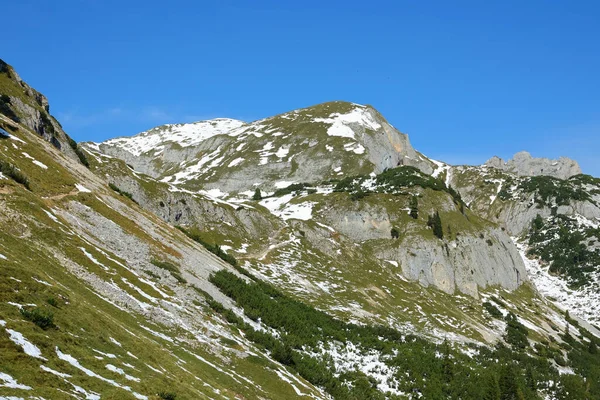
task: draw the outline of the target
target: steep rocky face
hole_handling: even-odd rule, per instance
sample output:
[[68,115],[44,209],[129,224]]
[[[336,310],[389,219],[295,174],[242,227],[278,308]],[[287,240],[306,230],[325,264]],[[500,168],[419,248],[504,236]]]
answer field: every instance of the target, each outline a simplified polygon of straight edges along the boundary
[[12,67],[0,59],[0,90],[2,94],[0,101],[0,113],[9,119],[4,122],[4,128],[10,130],[16,128],[19,123],[36,133],[70,158],[78,159],[85,164],[86,162],[76,144],[63,130],[59,122],[50,115],[50,107],[46,97],[31,87],[24,81],[20,77]]
[[586,175],[575,175],[566,180],[548,176],[521,176],[489,166],[476,167],[458,166],[446,170],[448,182],[460,192],[472,211],[484,218],[496,222],[515,238],[528,268],[528,273],[540,291],[554,299],[563,307],[593,323],[600,321],[600,300],[597,294],[600,287],[600,251],[598,247],[600,222],[600,180]]
[[546,158],[534,158],[525,150],[514,155],[513,158],[505,162],[501,158],[494,156],[483,165],[485,165],[515,174],[519,176],[550,176],[561,179],[567,179],[571,177],[582,173],[581,169],[576,161],[565,157],[561,157],[557,160],[553,160]]
[[240,121],[219,119],[191,124],[162,126],[130,138],[113,139],[99,144],[86,144],[90,148],[124,160],[140,172],[189,190],[217,189],[227,193],[238,193],[255,189],[272,190],[278,188],[278,182],[311,182],[338,178],[342,176],[376,173],[401,165],[411,165],[432,173],[432,163],[413,149],[406,135],[399,132],[371,107],[342,102],[331,102],[295,111],[247,124]]

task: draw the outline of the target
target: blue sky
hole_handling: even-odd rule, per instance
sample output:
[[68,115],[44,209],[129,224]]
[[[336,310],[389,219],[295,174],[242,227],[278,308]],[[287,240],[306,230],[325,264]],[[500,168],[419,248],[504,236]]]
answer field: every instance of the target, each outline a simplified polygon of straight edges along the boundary
[[496,154],[506,159],[519,150],[528,150],[535,156],[567,156],[577,159],[585,172],[600,176],[600,50],[600,3],[593,1],[302,1],[209,1],[65,0],[57,1],[21,0],[2,4],[4,38],[0,58],[13,65],[26,81],[49,97],[52,112],[76,140],[102,140],[116,136],[131,135],[160,124],[223,117],[253,120],[329,100],[346,100],[375,106],[397,129],[409,134],[414,147],[431,157],[454,163],[479,163]]

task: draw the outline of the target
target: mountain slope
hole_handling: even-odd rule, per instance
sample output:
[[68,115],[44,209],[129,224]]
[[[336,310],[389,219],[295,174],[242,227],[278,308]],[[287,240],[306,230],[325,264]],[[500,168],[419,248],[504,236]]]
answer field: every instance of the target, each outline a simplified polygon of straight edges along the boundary
[[140,172],[189,190],[213,189],[228,193],[239,193],[261,187],[264,191],[276,188],[277,181],[290,182],[311,182],[358,174],[378,173],[401,164],[417,166],[426,170],[431,168],[430,162],[416,152],[409,143],[408,137],[395,129],[373,108],[345,102],[330,102],[246,124],[233,120],[221,119],[182,125],[168,125],[145,132],[131,138],[121,138],[90,146],[107,155],[121,158]]
[[231,307],[232,303],[206,280],[211,272],[233,268],[178,231],[142,209],[126,197],[116,193],[75,159],[63,153],[23,123],[17,123],[0,114],[0,124],[8,127],[0,137],[0,225],[0,349],[0,396],[36,396],[49,399],[70,398],[155,398],[172,394],[179,399],[212,398],[267,398],[326,397],[322,392],[271,359],[209,308],[207,300],[215,298]]
[[[46,398],[286,398],[386,399],[409,398],[600,398],[600,360],[593,328],[563,313],[531,287],[522,258],[504,228],[468,208],[459,193],[446,184],[452,179],[452,168],[414,152],[405,137],[386,125],[373,109],[348,103],[332,103],[284,114],[291,123],[283,134],[266,137],[264,122],[247,124],[226,120],[163,128],[133,140],[117,139],[105,153],[102,145],[84,145],[89,170],[24,125],[0,116],[5,127],[0,136],[0,219],[7,228],[0,233],[0,347],[0,396],[36,396]],[[269,175],[271,155],[267,143],[279,149],[279,140],[292,140],[294,158],[274,169],[295,182]],[[143,152],[148,140],[174,158],[165,167]],[[249,159],[258,148],[260,155],[243,169],[215,160],[242,154]],[[328,167],[320,172],[309,163],[330,153]],[[199,169],[186,179],[172,178],[194,164]],[[347,168],[339,176],[331,160],[343,160]],[[176,166],[178,156],[189,157],[183,169]],[[293,170],[291,161],[305,157],[306,161]],[[345,136],[327,135],[330,129]],[[219,149],[215,159],[204,159]]]

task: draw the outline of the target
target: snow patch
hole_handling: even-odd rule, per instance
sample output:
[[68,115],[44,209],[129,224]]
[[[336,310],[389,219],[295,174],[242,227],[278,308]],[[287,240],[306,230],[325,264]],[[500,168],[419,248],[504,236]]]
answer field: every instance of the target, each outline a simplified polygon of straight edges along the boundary
[[239,157],[235,159],[228,164],[228,167],[233,167],[238,165],[245,160],[243,159],[245,158]]
[[24,353],[32,357],[41,359],[46,360],[45,358],[41,356],[41,352],[39,348],[30,342],[19,332],[10,329],[6,329],[6,332],[9,333],[11,341],[19,346],[23,349]]
[[80,192],[85,193],[91,193],[91,190],[88,189],[84,186],[80,184],[75,184],[75,188]]
[[356,106],[353,110],[346,114],[335,113],[331,114],[329,118],[315,118],[313,122],[322,122],[331,124],[326,133],[330,136],[347,137],[347,138],[356,139],[354,131],[350,125],[361,125],[366,128],[373,130],[379,130],[382,126],[366,111],[366,107],[360,106]]
[[4,387],[14,389],[29,390],[33,389],[31,387],[21,384],[20,384],[11,376],[5,373],[1,372],[0,373],[0,381],[4,381],[3,382],[0,386],[0,387]]

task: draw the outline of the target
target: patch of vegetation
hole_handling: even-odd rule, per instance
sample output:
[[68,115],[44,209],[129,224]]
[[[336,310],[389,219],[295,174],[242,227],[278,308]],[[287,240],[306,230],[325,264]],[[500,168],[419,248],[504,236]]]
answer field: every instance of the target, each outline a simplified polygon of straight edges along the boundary
[[0,159],[0,172],[13,180],[18,183],[22,185],[29,190],[31,190],[29,180],[25,174],[18,169],[12,164],[6,161]]
[[56,308],[60,307],[59,306],[59,304],[55,297],[50,297],[47,299],[47,303],[52,306]]
[[487,301],[483,303],[483,306],[493,318],[500,319],[504,316],[503,315],[499,309],[490,302],[488,301]]
[[38,307],[29,310],[23,307],[20,310],[21,315],[26,319],[32,322],[39,327],[44,330],[50,329],[55,327],[54,322],[54,315],[50,312],[42,309]]
[[232,266],[239,272],[245,275],[253,278],[253,276],[246,270],[240,266],[237,260],[234,256],[229,254],[222,250],[220,246],[216,244],[209,243],[202,239],[201,234],[199,231],[193,228],[185,228],[181,226],[176,226],[177,230],[178,229],[191,239],[200,244],[209,251],[224,261],[228,263]]
[[390,233],[392,238],[394,239],[398,239],[400,235],[398,228],[394,227],[393,226]]
[[571,286],[575,288],[580,287],[588,282],[588,275],[596,270],[600,265],[600,250],[588,247],[587,243],[591,240],[600,241],[600,230],[587,227],[579,227],[577,221],[569,216],[561,215],[556,215],[545,221],[539,214],[531,223],[528,254],[536,256],[550,265],[550,272],[564,276],[568,279]]
[[443,228],[441,218],[439,214],[440,213],[436,211],[434,214],[429,216],[428,219],[427,226],[431,228],[432,228],[434,235],[440,239],[443,239]]
[[162,400],[176,400],[177,397],[175,393],[174,392],[170,392],[162,391],[158,393],[158,397]]
[[256,188],[256,189],[252,198],[252,200],[257,201],[263,200],[262,199],[262,194],[259,188]]
[[15,122],[20,123],[21,120],[13,110],[12,111],[11,104],[11,100],[9,96],[5,94],[1,94],[3,95],[0,95],[0,114],[4,115]]
[[153,260],[152,258],[151,263],[157,267],[167,271],[180,283],[182,284],[186,284],[188,282],[181,275],[180,270],[178,267],[171,263],[166,261],[162,261],[154,259]]
[[276,190],[274,194],[272,195],[275,197],[280,197],[289,194],[297,194],[302,191],[306,189],[314,187],[313,186],[313,185],[306,183],[294,183],[284,188]]
[[418,219],[418,197],[416,196],[412,196],[410,200],[409,206],[410,210],[409,215],[414,219]]
[[[398,391],[417,394],[422,399],[537,399],[539,389],[557,395],[568,386],[571,398],[594,398],[600,394],[600,384],[596,381],[588,387],[580,376],[570,383],[553,368],[551,358],[530,355],[524,350],[527,346],[527,331],[513,314],[507,316],[507,329],[505,337],[511,348],[500,345],[495,348],[477,347],[477,355],[470,358],[446,343],[437,345],[415,336],[402,334],[384,326],[361,326],[340,321],[305,304],[288,297],[265,282],[257,281],[249,283],[226,271],[218,271],[209,278],[220,290],[235,301],[250,319],[261,322],[280,333],[276,337],[264,331],[256,331],[232,311],[209,299],[208,304],[229,322],[244,332],[247,338],[269,351],[274,359],[294,369],[308,381],[323,388],[336,399],[381,399],[385,397],[376,389],[376,382],[359,372],[336,370],[331,360],[310,358],[305,351],[318,351],[319,344],[350,343],[366,351],[379,351],[386,365],[397,369]],[[588,347],[575,342],[576,351],[571,357],[582,357],[575,364],[590,383],[599,376],[600,358],[588,352]]]
[[134,199],[132,194],[126,191],[122,190],[112,183],[109,183],[109,187],[114,191],[123,196],[128,198],[137,204],[137,201]]
[[[370,190],[364,189],[363,184],[369,179],[373,179],[369,176],[365,176],[347,177],[337,182],[333,192],[347,192],[354,196],[356,200],[364,197],[370,193],[405,194],[404,189],[416,186],[437,191],[442,191],[446,192],[452,196],[456,204],[463,204],[460,194],[452,188],[446,187],[443,181],[426,174],[414,167],[410,166],[402,166],[386,170],[374,178],[375,188]],[[418,199],[416,206],[411,198],[411,216],[418,216]]]
[[517,187],[527,193],[535,193],[535,203],[540,207],[547,207],[569,205],[571,201],[592,201],[590,194],[577,183],[583,181],[581,177],[574,180],[563,180],[547,176],[536,176],[523,179]]
[[68,143],[71,148],[75,153],[79,159],[81,163],[89,169],[90,165],[85,154],[82,149],[78,146],[77,142],[67,135],[66,136]]
[[505,341],[509,344],[515,349],[524,349],[530,345],[527,339],[528,331],[526,327],[520,323],[515,315],[512,312],[506,315],[505,320],[507,322],[507,326],[506,333],[504,337]]
[[56,136],[56,132],[51,120],[45,111],[40,111],[40,116],[42,123],[43,132],[40,132],[40,134],[44,132],[52,136]]

